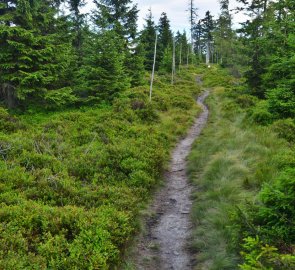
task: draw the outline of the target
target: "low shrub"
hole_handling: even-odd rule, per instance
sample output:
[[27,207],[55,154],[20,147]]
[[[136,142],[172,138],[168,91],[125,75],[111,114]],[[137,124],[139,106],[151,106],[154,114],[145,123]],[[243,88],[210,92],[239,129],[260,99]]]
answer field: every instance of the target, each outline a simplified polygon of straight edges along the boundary
[[266,100],[262,100],[257,103],[255,107],[252,108],[251,113],[251,119],[253,119],[255,123],[261,124],[262,125],[266,125],[272,123],[274,119],[274,115],[269,112],[269,105],[267,101]]
[[19,128],[23,127],[23,125],[21,125],[17,118],[9,114],[7,110],[2,107],[0,107],[0,132],[13,132],[17,130]]
[[[24,115],[12,116],[4,109],[0,109],[0,265],[0,269],[14,270],[27,269],[115,269],[115,265],[119,265],[124,248],[138,228],[137,217],[140,210],[146,202],[154,188],[160,181],[172,147],[179,136],[184,134],[198,111],[194,101],[194,96],[198,90],[192,70],[183,72],[184,76],[182,92],[174,87],[162,77],[157,76],[155,82],[152,103],[148,101],[148,86],[134,88],[125,91],[112,101],[112,105],[92,103],[91,107],[84,106],[80,109],[68,109],[64,111],[31,111]],[[51,105],[50,109],[57,107],[63,108],[64,104],[73,102],[69,88],[65,96],[58,92],[53,92],[46,96]],[[172,104],[174,97],[182,102]]]
[[287,245],[295,244],[295,230],[294,232],[295,222],[294,218],[295,214],[295,169],[293,168],[283,170],[273,183],[265,183],[260,193],[260,199],[262,204],[259,204],[257,211],[254,215],[254,224],[259,228],[258,232],[264,240],[270,243],[278,245],[282,244]]
[[277,133],[279,137],[285,139],[289,142],[294,143],[295,141],[295,123],[293,119],[289,118],[285,119],[281,119],[274,122],[272,126],[272,130]]
[[250,237],[246,237],[242,245],[243,250],[241,253],[244,263],[238,266],[242,270],[264,270],[268,269],[279,270],[288,270],[295,269],[295,256],[286,254],[280,254],[277,248],[273,246],[269,246],[268,244],[264,244],[257,236],[256,238]]
[[249,107],[255,106],[258,101],[257,97],[255,97],[251,95],[246,94],[242,94],[242,95],[237,96],[236,101],[241,107],[242,108],[251,108]]

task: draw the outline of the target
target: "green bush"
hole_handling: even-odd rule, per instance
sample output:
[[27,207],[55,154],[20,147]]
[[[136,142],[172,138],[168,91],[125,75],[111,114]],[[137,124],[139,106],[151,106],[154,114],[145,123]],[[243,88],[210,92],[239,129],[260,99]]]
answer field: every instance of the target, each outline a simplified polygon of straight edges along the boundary
[[270,111],[281,118],[284,118],[289,117],[294,118],[295,116],[295,101],[294,82],[294,78],[292,81],[291,79],[289,85],[282,84],[277,88],[270,90],[267,94],[267,99],[268,97]]
[[193,102],[195,102],[188,96],[184,96],[176,95],[171,98],[171,100],[172,106],[183,109],[187,110],[193,106]]
[[275,243],[295,244],[295,230],[294,232],[295,222],[294,218],[295,214],[295,168],[288,168],[290,169],[285,169],[275,181],[274,183],[266,184],[263,187],[260,193],[260,198],[263,205],[259,205],[258,210],[254,216],[254,221],[259,227],[259,232],[268,242]]
[[79,99],[73,94],[73,90],[69,87],[65,87],[57,90],[53,90],[49,91],[45,94],[44,99],[46,102],[46,107],[49,109],[60,108],[67,105],[70,105],[76,102]]
[[254,106],[255,106],[258,101],[257,97],[251,96],[253,95],[244,94],[242,95],[237,96],[236,101],[241,107],[242,108],[248,108]]
[[273,123],[272,128],[278,135],[281,138],[285,139],[289,142],[295,143],[295,123],[293,119],[289,118],[286,119],[282,119],[278,120]]
[[266,125],[272,123],[274,119],[274,115],[269,112],[269,105],[267,101],[266,100],[262,100],[257,103],[255,107],[254,106],[251,112],[251,118],[257,123],[262,125]]
[[21,125],[17,118],[14,117],[9,114],[7,110],[1,107],[0,108],[0,132],[13,132],[17,130],[17,129],[21,127]]
[[242,270],[290,270],[295,269],[295,256],[286,254],[280,254],[276,247],[265,244],[257,237],[256,238],[250,237],[246,237],[242,245],[243,250],[241,254],[245,262],[238,267]]

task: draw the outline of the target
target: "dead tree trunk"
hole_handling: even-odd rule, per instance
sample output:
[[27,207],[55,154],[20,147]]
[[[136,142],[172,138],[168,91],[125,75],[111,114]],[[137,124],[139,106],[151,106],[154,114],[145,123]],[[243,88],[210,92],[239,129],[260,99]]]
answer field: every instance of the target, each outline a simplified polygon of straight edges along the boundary
[[151,78],[150,91],[150,102],[152,98],[153,83],[154,79],[155,68],[156,60],[157,46],[158,36],[156,32],[155,44],[154,53],[154,55],[153,66]]

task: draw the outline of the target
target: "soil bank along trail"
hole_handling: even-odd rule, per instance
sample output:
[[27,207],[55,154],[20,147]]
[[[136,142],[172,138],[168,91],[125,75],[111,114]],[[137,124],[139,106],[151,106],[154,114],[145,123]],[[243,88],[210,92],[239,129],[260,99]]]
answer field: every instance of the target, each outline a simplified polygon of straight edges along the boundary
[[156,195],[151,207],[152,212],[155,213],[148,221],[145,235],[140,239],[135,256],[135,265],[136,269],[142,269],[146,270],[150,269],[157,270],[155,269],[164,270],[168,269],[183,270],[187,270],[192,269],[192,259],[189,251],[187,247],[187,241],[191,233],[191,228],[190,215],[192,203],[191,198],[192,188],[186,175],[186,159],[191,149],[193,143],[200,134],[207,121],[209,112],[204,103],[204,101],[210,92],[206,91],[198,98],[197,103],[202,107],[203,111],[197,119],[185,138],[178,143],[173,153],[169,169],[165,176],[165,185]]

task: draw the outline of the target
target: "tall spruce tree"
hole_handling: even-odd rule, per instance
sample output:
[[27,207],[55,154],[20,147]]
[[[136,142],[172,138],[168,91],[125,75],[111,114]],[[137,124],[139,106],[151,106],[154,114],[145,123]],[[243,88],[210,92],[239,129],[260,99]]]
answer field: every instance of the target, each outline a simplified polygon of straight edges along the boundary
[[265,17],[266,21],[265,26],[267,29],[265,36],[265,50],[268,61],[265,74],[263,74],[263,87],[266,92],[266,97],[268,98],[270,110],[275,116],[280,118],[295,117],[295,76],[294,72],[295,68],[295,58],[294,54],[295,50],[295,4],[293,1],[285,0],[269,4],[267,13]]
[[85,41],[85,56],[83,65],[79,72],[78,78],[81,83],[77,89],[77,93],[82,99],[82,101],[89,103],[105,100],[110,101],[115,97],[123,90],[130,87],[130,80],[124,66],[126,55],[121,51],[124,51],[125,41],[113,30],[108,31],[103,31],[102,33],[98,34],[93,33],[92,36]]
[[261,98],[265,97],[265,90],[262,86],[263,74],[265,73],[267,65],[268,65],[266,56],[265,47],[263,46],[265,39],[265,29],[264,25],[267,6],[267,0],[252,0],[251,2],[247,2],[240,0],[238,1],[244,4],[241,9],[245,10],[249,17],[251,17],[251,20],[247,20],[240,31],[243,34],[245,47],[244,55],[248,57],[249,68],[245,74],[248,84],[250,87],[253,94]]
[[165,12],[163,12],[160,17],[158,25],[159,39],[159,46],[157,59],[161,66],[171,66],[168,60],[171,54],[171,60],[172,58],[172,51],[173,37],[170,25],[170,22]]
[[78,66],[80,66],[82,61],[83,54],[82,50],[83,42],[84,37],[83,37],[85,25],[85,14],[81,14],[80,9],[86,5],[85,0],[68,0],[69,9],[71,13],[71,16],[70,16],[72,24],[72,33],[73,47],[75,48],[78,60]]
[[34,101],[40,103],[60,105],[73,100],[71,89],[67,87],[67,80],[63,79],[68,68],[71,57],[71,47],[69,43],[56,34],[59,23],[56,17],[57,11],[53,2],[37,0],[28,1],[24,0],[16,1],[5,1],[5,5],[1,6],[0,15],[0,98],[10,107],[14,107],[20,104],[24,105]]
[[120,1],[116,0],[93,0],[97,7],[93,14],[93,20],[95,24],[101,32],[110,31],[114,31],[121,39],[125,44],[122,52],[124,55],[125,60],[124,65],[125,70],[129,76],[131,81],[132,85],[137,85],[141,83],[143,77],[144,71],[144,67],[143,63],[144,59],[142,53],[142,48],[137,47],[138,43],[137,36],[137,24],[138,12],[137,5],[133,5],[131,0],[124,0]]
[[210,12],[211,11],[207,11],[204,18],[201,20],[202,30],[202,37],[204,46],[206,49],[206,63],[209,64],[211,57],[212,50],[213,46],[213,42],[214,38],[213,32],[215,28],[215,24],[213,18],[213,17]]
[[[151,71],[153,66],[154,58],[154,48],[156,33],[156,28],[155,24],[151,10],[150,9],[145,20],[145,24],[143,30],[141,31],[140,38],[140,42],[143,48],[144,54],[144,65],[146,70]],[[156,70],[158,70],[158,63],[156,63]]]
[[97,7],[93,15],[93,19],[95,23],[99,28],[101,30],[113,30],[120,36],[124,38],[128,41],[136,38],[137,30],[137,22],[138,12],[137,5],[132,5],[132,0],[93,0]]
[[202,20],[198,20],[198,22],[194,25],[193,30],[194,41],[195,43],[194,45],[195,53],[199,54],[198,55],[199,60],[202,60],[202,53],[203,49],[202,38],[203,33],[201,32],[203,31],[202,24]]
[[234,36],[232,28],[232,18],[229,9],[229,0],[220,0],[220,10],[221,12],[219,18],[218,17],[216,28],[214,33],[215,39],[215,46],[217,50],[217,58],[218,62],[224,66],[232,66],[234,59],[232,59],[233,55],[233,36]]

